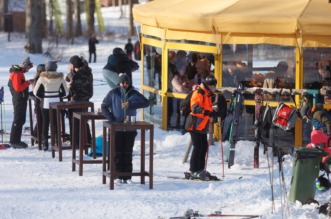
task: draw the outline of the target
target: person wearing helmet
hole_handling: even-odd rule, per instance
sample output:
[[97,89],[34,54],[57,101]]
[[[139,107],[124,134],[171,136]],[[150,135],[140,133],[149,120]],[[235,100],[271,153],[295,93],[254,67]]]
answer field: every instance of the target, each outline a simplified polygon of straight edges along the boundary
[[216,87],[217,81],[215,77],[211,75],[206,77],[204,82],[197,86],[193,93],[190,101],[191,113],[187,118],[185,124],[185,129],[189,131],[192,141],[193,145],[193,149],[190,161],[190,179],[196,179],[207,180],[212,176],[206,170],[206,156],[208,148],[208,143],[207,136],[210,119],[215,116],[219,116],[219,112],[214,111],[212,105],[214,94]]

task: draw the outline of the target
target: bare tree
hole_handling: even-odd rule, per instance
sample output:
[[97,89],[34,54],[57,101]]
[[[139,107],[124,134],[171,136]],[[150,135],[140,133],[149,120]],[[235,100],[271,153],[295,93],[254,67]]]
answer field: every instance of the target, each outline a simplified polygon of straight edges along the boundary
[[75,36],[77,37],[82,35],[82,27],[80,13],[81,15],[80,0],[74,0],[74,13],[75,29]]
[[42,4],[43,0],[26,0],[26,43],[25,48],[29,53],[38,54],[42,53]]
[[71,44],[73,44],[73,17],[72,0],[66,0],[66,37],[68,40],[71,39]]
[[134,28],[133,15],[132,11],[133,5],[133,0],[129,0],[129,34],[130,36],[134,36],[135,34]]
[[88,36],[91,36],[95,31],[94,25],[95,21],[94,17],[95,9],[95,0],[89,0],[89,6],[88,15],[89,13],[88,20],[88,28],[87,32]]

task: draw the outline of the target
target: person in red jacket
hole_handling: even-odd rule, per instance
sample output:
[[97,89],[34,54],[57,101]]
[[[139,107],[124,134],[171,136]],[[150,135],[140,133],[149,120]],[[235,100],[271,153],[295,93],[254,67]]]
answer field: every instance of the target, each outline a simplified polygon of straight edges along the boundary
[[213,177],[206,170],[206,156],[208,147],[208,143],[207,136],[209,125],[210,119],[216,116],[220,116],[218,112],[214,111],[212,105],[217,82],[216,78],[212,75],[209,75],[195,90],[190,100],[191,112],[187,118],[185,124],[185,129],[189,131],[192,141],[193,145],[193,149],[190,161],[190,174],[189,178],[193,179],[197,179],[206,180]]
[[26,119],[27,102],[29,95],[29,85],[34,83],[34,79],[26,81],[25,78],[24,73],[29,71],[33,67],[33,63],[31,62],[29,56],[22,61],[21,65],[13,65],[10,69],[10,75],[8,83],[9,88],[12,95],[12,99],[14,115],[10,136],[10,145],[14,148],[27,148],[28,146],[26,143],[21,141],[22,132]]

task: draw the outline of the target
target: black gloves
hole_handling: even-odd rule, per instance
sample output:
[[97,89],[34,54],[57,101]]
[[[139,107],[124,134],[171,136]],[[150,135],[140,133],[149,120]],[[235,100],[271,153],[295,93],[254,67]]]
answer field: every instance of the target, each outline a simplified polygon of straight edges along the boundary
[[204,111],[204,116],[214,117],[217,116],[217,113],[213,111],[205,110]]

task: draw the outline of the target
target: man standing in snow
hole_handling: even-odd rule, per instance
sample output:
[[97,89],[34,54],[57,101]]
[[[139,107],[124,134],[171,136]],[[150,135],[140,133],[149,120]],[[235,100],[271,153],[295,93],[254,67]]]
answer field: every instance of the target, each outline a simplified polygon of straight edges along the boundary
[[126,53],[130,59],[132,59],[132,55],[134,48],[132,43],[131,42],[131,37],[130,39],[129,37],[128,42],[125,46],[125,49]]
[[94,64],[96,61],[96,44],[100,43],[99,42],[96,38],[96,35],[94,34],[92,34],[89,40],[89,44],[88,42],[89,48],[89,63],[91,63],[92,59],[92,55],[94,55]]
[[[101,105],[102,112],[105,117],[111,122],[125,122],[128,116],[136,116],[136,110],[140,108],[145,108],[149,106],[149,100],[142,95],[139,91],[134,89],[131,83],[130,79],[126,74],[122,74],[119,78],[119,84],[116,88],[111,90],[104,99]],[[137,131],[115,131],[115,170],[118,172],[132,172],[132,155],[135,138],[137,134]],[[120,176],[114,181],[117,183],[125,183],[132,184],[131,176]]]
[[215,176],[211,176],[209,172],[206,171],[206,157],[208,149],[208,143],[207,136],[209,125],[212,117],[221,117],[220,111],[214,111],[212,105],[213,100],[214,92],[216,88],[217,81],[215,77],[209,74],[204,81],[197,87],[192,95],[190,102],[191,112],[187,118],[185,124],[185,129],[189,131],[192,140],[193,146],[193,150],[190,161],[190,173],[185,174],[185,178],[194,179],[206,180],[210,179],[215,178]]
[[[70,58],[70,64],[68,68],[68,73],[66,78],[69,83],[69,87],[70,101],[82,102],[83,101],[88,101],[92,98],[93,94],[93,78],[92,69],[89,67],[87,62],[81,57],[75,55]],[[72,128],[73,121],[72,116],[73,112],[81,112],[81,109],[70,109],[69,112],[69,119]],[[91,132],[88,123],[87,125],[87,142],[90,143],[92,142]],[[79,135],[76,135],[74,140],[77,146],[79,143]],[[80,134],[79,129],[78,121],[74,121],[76,122],[76,128],[75,132]]]
[[22,132],[26,119],[27,101],[29,97],[29,85],[34,83],[34,80],[25,81],[24,73],[28,72],[33,66],[33,63],[31,62],[29,56],[22,61],[21,65],[13,65],[10,69],[10,75],[8,83],[9,88],[12,95],[12,99],[14,115],[10,136],[10,145],[14,148],[27,148],[28,146],[26,143],[21,141]]

